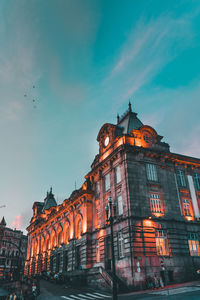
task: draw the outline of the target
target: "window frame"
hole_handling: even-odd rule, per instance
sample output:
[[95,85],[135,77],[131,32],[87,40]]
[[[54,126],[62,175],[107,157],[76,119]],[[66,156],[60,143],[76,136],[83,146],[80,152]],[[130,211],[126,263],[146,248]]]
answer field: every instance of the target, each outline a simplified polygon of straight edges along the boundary
[[118,259],[123,259],[125,256],[125,251],[124,238],[123,233],[122,231],[118,231],[117,236],[118,253]]
[[122,179],[121,176],[121,166],[119,165],[118,164],[115,168],[115,183],[118,184],[120,183]]
[[[200,255],[200,247],[198,233],[197,233],[192,232],[188,233],[188,244],[190,255],[191,256],[195,256],[199,257]],[[194,247],[196,247],[196,250],[194,250]],[[196,253],[198,254],[195,254]]]
[[[169,242],[168,239],[167,231],[163,229],[156,229],[155,232],[155,237],[156,251],[158,256],[170,256]],[[164,248],[164,252],[163,250]]]
[[183,170],[179,169],[176,171],[176,173],[177,183],[179,187],[184,187],[188,186],[186,184],[185,174]]
[[147,180],[149,181],[158,182],[158,174],[157,165],[152,163],[146,163],[146,172]]
[[[124,215],[123,214],[124,211],[123,206],[123,199],[122,194],[118,194],[120,195],[117,195],[117,210],[118,216]],[[121,201],[119,201],[119,198],[121,198]],[[120,202],[120,206],[119,204]]]
[[[104,191],[107,192],[110,190],[111,186],[111,182],[110,173],[106,173],[108,174],[104,175]],[[107,183],[107,179],[109,178],[109,180]]]
[[194,181],[194,183],[196,190],[200,191],[200,174],[198,173],[194,173],[193,179]]

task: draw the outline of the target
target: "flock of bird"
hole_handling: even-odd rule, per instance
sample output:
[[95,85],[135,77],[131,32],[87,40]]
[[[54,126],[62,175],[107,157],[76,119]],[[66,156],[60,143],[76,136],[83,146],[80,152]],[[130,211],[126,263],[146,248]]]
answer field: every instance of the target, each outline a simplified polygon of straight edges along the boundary
[[[33,107],[35,110],[37,108],[36,101],[35,99],[32,99]],[[29,96],[26,94],[24,94],[24,97],[28,99],[27,97]],[[32,88],[35,89],[35,85],[34,84]]]

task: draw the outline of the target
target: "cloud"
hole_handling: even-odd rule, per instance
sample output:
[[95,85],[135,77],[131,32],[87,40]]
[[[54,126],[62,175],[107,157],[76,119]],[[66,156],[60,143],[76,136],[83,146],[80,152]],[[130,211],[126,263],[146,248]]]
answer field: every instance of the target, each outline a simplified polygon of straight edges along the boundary
[[11,225],[12,227],[17,229],[21,229],[22,221],[22,217],[23,216],[19,215],[17,216],[16,216],[14,221],[13,221]]
[[162,15],[156,19],[147,20],[143,17],[141,17],[127,39],[116,59],[111,69],[110,73],[104,81],[104,86],[111,85],[117,88],[118,101],[123,102],[151,81],[162,69],[166,65],[184,50],[193,43],[195,35],[192,24],[193,19],[196,15],[196,11],[190,12],[192,13],[184,14],[178,18],[174,18],[171,14],[167,13]]

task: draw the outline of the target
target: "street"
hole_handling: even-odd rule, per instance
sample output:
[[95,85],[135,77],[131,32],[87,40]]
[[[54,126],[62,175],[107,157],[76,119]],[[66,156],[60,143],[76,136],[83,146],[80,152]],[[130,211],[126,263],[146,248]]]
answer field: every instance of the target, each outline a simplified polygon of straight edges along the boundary
[[[48,281],[41,280],[41,292],[38,300],[88,300],[100,299],[105,300],[105,299],[110,300],[112,299],[112,295],[108,293],[86,287],[85,288],[81,287],[72,288],[57,284],[48,282]],[[118,300],[138,300],[136,299],[144,300],[149,299],[147,300],[152,300],[156,299],[161,300],[200,300],[200,285],[198,282],[190,285],[177,287],[169,289],[169,296],[167,290],[156,290],[152,291],[136,292],[122,295],[118,295]]]

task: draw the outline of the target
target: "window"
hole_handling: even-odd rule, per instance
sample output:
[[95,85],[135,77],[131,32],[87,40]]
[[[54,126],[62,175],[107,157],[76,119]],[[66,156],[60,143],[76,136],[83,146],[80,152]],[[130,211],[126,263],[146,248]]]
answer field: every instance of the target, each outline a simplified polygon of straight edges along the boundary
[[108,175],[105,175],[104,180],[105,187],[105,191],[108,191],[110,188],[110,174],[106,174]]
[[96,240],[96,262],[99,263],[100,261],[100,245],[99,240]]
[[158,194],[151,193],[150,196],[150,206],[152,213],[159,213],[163,214],[164,213],[160,197],[160,195]]
[[123,205],[122,196],[120,195],[118,195],[117,198],[118,214],[118,215],[122,215],[123,213]]
[[120,166],[117,166],[115,169],[115,179],[117,184],[121,182],[121,170]]
[[147,179],[151,181],[158,181],[157,170],[156,165],[152,164],[146,164]]
[[195,186],[197,190],[200,190],[200,175],[197,173],[195,173],[194,176],[194,180]]
[[100,195],[100,186],[99,182],[96,182],[95,185],[95,195],[97,199]]
[[77,223],[76,230],[76,235],[77,239],[80,239],[81,238],[82,228],[82,223],[80,218]]
[[200,249],[198,235],[197,233],[189,233],[188,236],[188,241],[190,253],[191,256],[200,256]]
[[60,247],[62,242],[62,232],[61,230],[58,234],[58,247]]
[[68,244],[69,242],[69,226],[67,226],[65,230],[65,244]]
[[166,231],[162,230],[158,229],[160,230],[156,230],[155,238],[156,244],[157,255],[168,256],[169,254],[168,240],[167,236]]
[[182,170],[177,170],[177,180],[178,186],[182,187],[186,187],[186,185],[184,173]]
[[188,199],[184,199],[182,200],[183,204],[183,212],[185,216],[191,216],[191,210],[190,201]]
[[119,258],[123,258],[124,256],[124,241],[123,234],[120,230],[120,232],[118,232],[118,256]]

